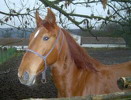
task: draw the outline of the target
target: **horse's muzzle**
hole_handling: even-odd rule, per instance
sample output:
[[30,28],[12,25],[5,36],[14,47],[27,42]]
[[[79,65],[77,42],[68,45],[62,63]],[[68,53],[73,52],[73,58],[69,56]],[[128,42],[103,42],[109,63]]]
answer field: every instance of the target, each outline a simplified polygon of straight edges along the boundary
[[29,86],[35,85],[34,84],[36,80],[36,75],[31,75],[27,72],[24,72],[23,76],[20,77],[18,74],[18,76],[21,83],[22,84]]

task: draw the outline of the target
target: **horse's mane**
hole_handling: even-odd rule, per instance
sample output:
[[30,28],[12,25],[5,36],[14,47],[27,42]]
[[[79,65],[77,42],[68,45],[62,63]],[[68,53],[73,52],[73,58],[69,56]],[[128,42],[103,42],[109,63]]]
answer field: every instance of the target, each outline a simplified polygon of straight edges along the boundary
[[88,55],[87,54],[87,53],[84,49],[79,46],[73,38],[66,30],[62,29],[63,32],[65,36],[66,37],[70,52],[71,56],[74,61],[74,62],[77,66],[78,68],[83,69],[88,69],[86,68],[93,70],[93,71],[97,71],[95,67],[94,68],[92,61],[94,60]]

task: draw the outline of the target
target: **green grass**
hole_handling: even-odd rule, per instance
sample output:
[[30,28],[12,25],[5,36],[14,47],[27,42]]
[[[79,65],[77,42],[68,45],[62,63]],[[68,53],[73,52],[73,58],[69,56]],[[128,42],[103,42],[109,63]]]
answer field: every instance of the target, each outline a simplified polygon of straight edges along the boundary
[[5,50],[0,50],[0,64],[4,63],[5,62],[13,56],[15,55],[16,51],[16,49],[14,48],[10,48],[8,49],[4,51]]

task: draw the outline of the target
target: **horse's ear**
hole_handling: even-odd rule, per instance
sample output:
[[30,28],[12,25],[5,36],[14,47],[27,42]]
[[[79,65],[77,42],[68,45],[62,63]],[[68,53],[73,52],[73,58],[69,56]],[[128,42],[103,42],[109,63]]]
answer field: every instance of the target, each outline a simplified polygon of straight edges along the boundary
[[50,8],[48,8],[48,12],[46,18],[46,20],[52,24],[56,24],[56,20],[55,15]]
[[35,15],[37,27],[40,27],[42,25],[43,21],[39,15],[38,11],[36,11],[36,15]]

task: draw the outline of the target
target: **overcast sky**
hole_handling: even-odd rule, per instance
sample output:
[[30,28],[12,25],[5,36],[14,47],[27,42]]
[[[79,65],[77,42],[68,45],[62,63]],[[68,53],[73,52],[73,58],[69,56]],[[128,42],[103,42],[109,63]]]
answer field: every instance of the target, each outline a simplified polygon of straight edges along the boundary
[[[104,16],[106,16],[106,10],[108,9],[104,10],[102,4],[100,3],[96,4],[91,5],[91,7],[88,7],[86,8],[82,6],[78,6],[76,7],[72,5],[69,6],[69,9],[66,10],[69,11],[70,9],[74,9],[74,8],[76,9],[75,13],[84,14],[91,15],[93,11],[95,15]],[[20,1],[24,1],[24,3],[23,3],[25,6],[30,8],[31,9],[35,6],[37,7],[36,1],[37,2],[40,4],[39,0],[6,0],[9,7],[16,10],[17,11],[19,11],[21,9],[21,5]],[[5,3],[4,0],[1,0],[0,2],[1,8],[0,6],[0,11],[6,12],[7,13],[9,12],[8,8]],[[4,17],[5,15],[0,14],[0,19]],[[0,24],[0,28],[5,27],[7,27],[7,25],[3,25],[1,26]],[[72,28],[77,28],[76,26],[72,25],[69,26]],[[56,15],[59,13],[57,12],[54,10],[53,10]],[[19,21],[17,24],[17,20],[15,20],[16,25],[16,27],[18,23],[19,25]],[[44,14],[42,15],[45,15],[45,12],[44,11],[40,13]],[[12,24],[12,22],[9,22],[9,24]],[[60,18],[57,18],[57,22],[59,19]],[[25,10],[22,11],[25,12]],[[77,0],[79,1],[81,0]],[[56,17],[58,17],[57,15]],[[34,17],[34,14],[33,15]]]

